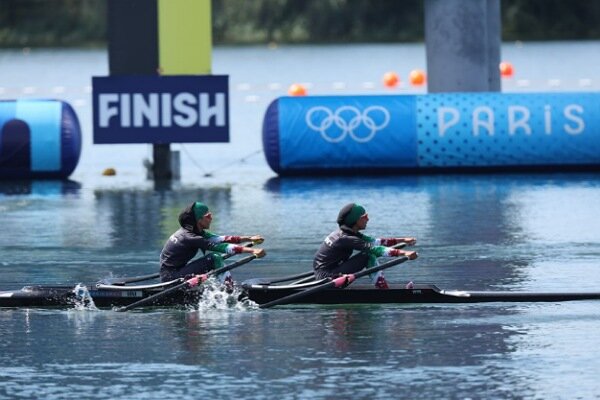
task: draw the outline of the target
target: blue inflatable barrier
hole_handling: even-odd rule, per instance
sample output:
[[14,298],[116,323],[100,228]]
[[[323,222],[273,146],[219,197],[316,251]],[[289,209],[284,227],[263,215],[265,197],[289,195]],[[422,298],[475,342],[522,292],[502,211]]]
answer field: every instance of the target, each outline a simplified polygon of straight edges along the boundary
[[0,179],[63,179],[68,177],[73,171],[77,165],[81,150],[81,133],[78,119],[72,107],[63,101],[55,100],[9,100],[0,102]]
[[278,174],[295,174],[369,171],[396,172],[426,170],[522,169],[553,167],[557,169],[580,169],[600,166],[600,93],[548,93],[514,94],[492,93],[445,93],[441,94],[380,96],[330,96],[284,97],[274,100],[267,109],[263,125],[263,145],[268,164]]

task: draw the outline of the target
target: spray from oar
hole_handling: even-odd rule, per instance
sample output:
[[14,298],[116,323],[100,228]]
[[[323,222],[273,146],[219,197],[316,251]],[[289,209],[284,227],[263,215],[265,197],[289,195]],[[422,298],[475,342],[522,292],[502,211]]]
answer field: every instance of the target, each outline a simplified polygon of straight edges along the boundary
[[257,258],[257,256],[253,254],[238,261],[224,266],[220,268],[212,270],[207,273],[193,276],[192,278],[185,280],[181,283],[164,290],[163,291],[123,307],[115,309],[115,311],[120,312],[127,311],[141,306],[157,304],[161,298],[182,290],[186,290],[201,285],[210,277],[215,275],[219,275],[245,264]]

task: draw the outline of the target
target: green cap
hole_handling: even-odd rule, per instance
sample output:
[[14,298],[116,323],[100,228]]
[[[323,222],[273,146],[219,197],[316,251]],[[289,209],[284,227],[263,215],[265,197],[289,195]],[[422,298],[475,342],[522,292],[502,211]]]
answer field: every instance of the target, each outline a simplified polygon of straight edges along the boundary
[[338,223],[342,222],[342,224],[351,227],[355,225],[362,215],[366,214],[366,211],[364,207],[356,203],[352,203],[345,206],[340,212],[338,219]]
[[195,202],[193,207],[193,211],[194,215],[196,221],[198,221],[206,215],[209,211],[208,207],[203,203],[201,202]]

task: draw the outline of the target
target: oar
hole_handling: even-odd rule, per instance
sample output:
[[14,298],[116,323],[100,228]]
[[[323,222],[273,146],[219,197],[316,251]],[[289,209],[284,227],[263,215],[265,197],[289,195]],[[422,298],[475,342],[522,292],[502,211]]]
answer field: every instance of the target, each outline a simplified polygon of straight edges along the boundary
[[314,269],[306,272],[294,275],[277,278],[253,278],[245,281],[241,284],[246,286],[255,285],[268,285],[306,278],[314,278]]
[[[147,275],[134,277],[125,277],[107,278],[103,279],[98,282],[99,284],[112,285],[122,285],[120,286],[126,285],[130,283],[134,283],[154,279],[160,277],[160,273],[156,273]],[[226,254],[222,256],[223,261],[230,258],[233,254]],[[251,247],[254,245],[254,241],[243,245],[245,247]]]
[[[244,285],[248,286],[253,285],[269,285],[295,280],[299,280],[293,284],[304,283],[314,279],[314,269],[310,269],[312,270],[306,272],[295,275],[278,278],[256,278],[250,279],[242,283]],[[391,247],[398,250],[407,246],[407,242],[401,242]]]
[[329,288],[342,288],[347,286],[357,279],[370,274],[383,270],[407,261],[409,258],[405,256],[395,258],[385,263],[369,268],[363,270],[355,274],[351,274],[343,275],[337,278],[333,278],[328,282],[322,284],[297,293],[292,294],[270,302],[259,305],[259,308],[269,308],[278,305],[288,304],[302,298]]
[[114,310],[120,312],[126,311],[148,304],[153,304],[156,300],[179,290],[191,288],[205,282],[210,276],[224,273],[247,263],[258,257],[253,254],[238,261],[210,271],[204,274],[196,275],[175,286],[171,287],[160,292],[126,306]]

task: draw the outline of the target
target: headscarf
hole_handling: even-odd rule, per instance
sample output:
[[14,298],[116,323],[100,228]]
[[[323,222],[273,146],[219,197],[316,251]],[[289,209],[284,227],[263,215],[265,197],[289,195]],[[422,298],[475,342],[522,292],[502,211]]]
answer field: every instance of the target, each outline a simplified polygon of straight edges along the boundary
[[208,206],[201,202],[195,202],[193,206],[193,211],[196,222],[203,218],[209,211]]
[[203,217],[208,211],[208,207],[200,202],[195,202],[190,204],[184,209],[180,213],[178,218],[180,226],[189,231],[198,233],[197,223],[199,219]]
[[340,211],[338,215],[337,222],[340,226],[344,225],[351,228],[355,225],[362,215],[366,214],[366,211],[364,207],[358,204],[354,203],[349,203],[343,207]]

